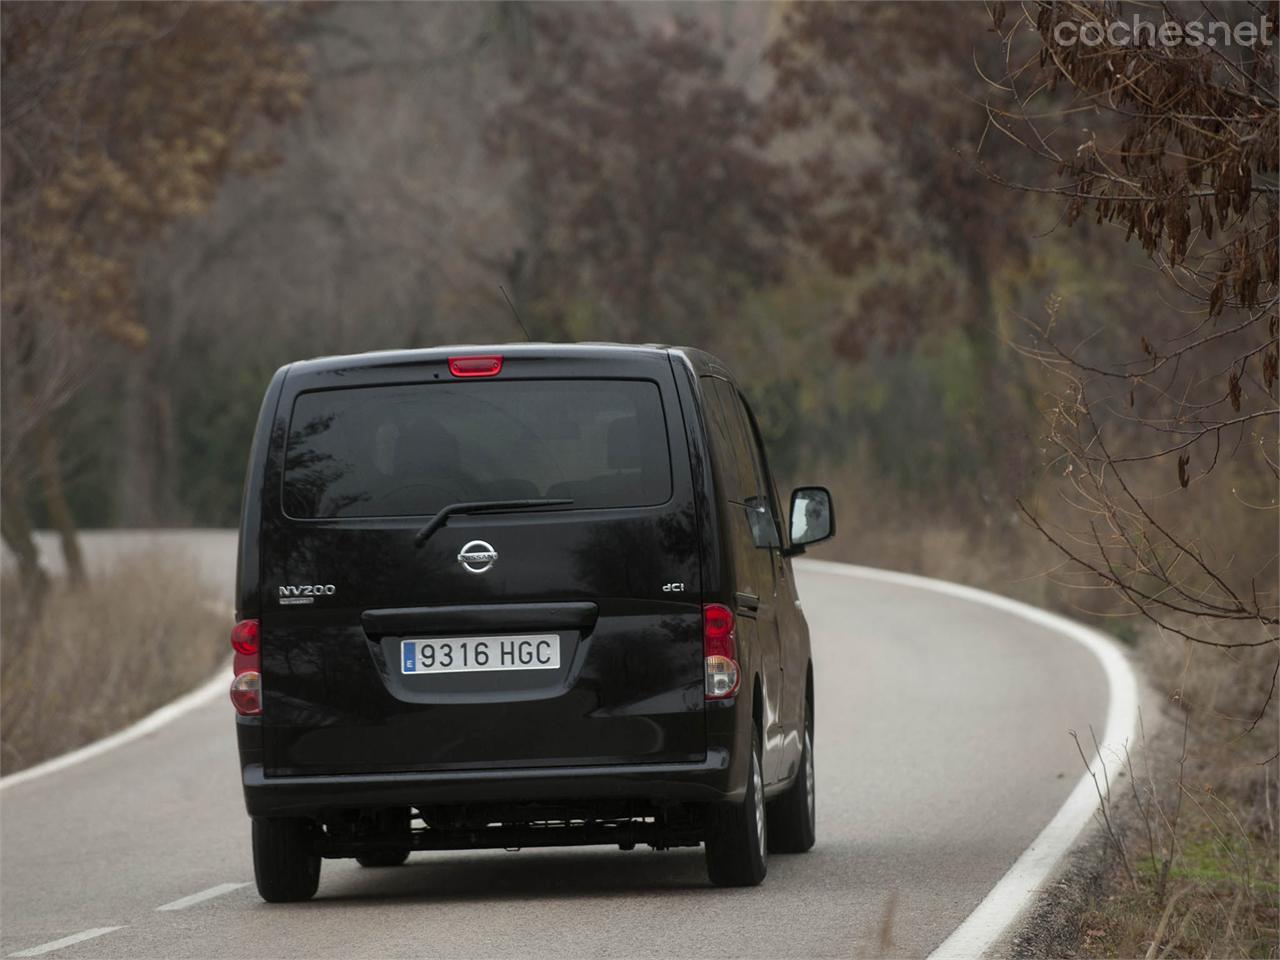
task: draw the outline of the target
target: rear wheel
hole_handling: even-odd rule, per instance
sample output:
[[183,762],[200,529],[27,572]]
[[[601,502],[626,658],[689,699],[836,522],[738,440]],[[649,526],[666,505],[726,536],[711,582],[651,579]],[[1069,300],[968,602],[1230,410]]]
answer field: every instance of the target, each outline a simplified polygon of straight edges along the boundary
[[813,848],[816,838],[816,792],[812,718],[811,711],[807,709],[799,772],[786,792],[768,805],[769,852],[788,853],[800,853]]
[[762,882],[767,872],[766,818],[764,801],[760,742],[758,733],[753,729],[750,767],[746,794],[741,804],[726,804],[712,808],[705,846],[706,863],[710,880],[718,886],[755,886]]
[[315,851],[315,827],[310,821],[302,819],[278,819],[254,818],[252,822],[252,840],[255,880],[260,896],[268,902],[293,902],[310,899],[317,891],[320,872],[320,856]]
[[407,860],[410,851],[406,848],[396,850],[384,850],[374,851],[356,858],[359,865],[368,868],[378,868],[399,866]]

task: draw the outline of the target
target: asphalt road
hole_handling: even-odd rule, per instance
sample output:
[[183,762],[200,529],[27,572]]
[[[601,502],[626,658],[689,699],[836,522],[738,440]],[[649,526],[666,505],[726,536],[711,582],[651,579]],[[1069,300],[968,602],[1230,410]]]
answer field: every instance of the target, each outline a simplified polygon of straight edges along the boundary
[[[248,824],[240,796],[230,703],[220,696],[155,733],[70,768],[14,785],[0,793],[0,955],[7,957],[87,932],[118,928],[43,954],[52,957],[762,957],[927,956],[969,915],[1060,808],[1083,772],[1067,730],[1104,729],[1108,707],[1107,678],[1094,655],[1054,630],[984,604],[915,587],[807,567],[797,573],[816,648],[818,844],[809,854],[773,858],[763,887],[726,891],[708,885],[700,850],[622,852],[605,848],[414,854],[404,867],[366,871],[351,861],[325,861],[318,898],[299,905],[265,905],[253,891]],[[235,540],[221,533],[179,536],[207,570],[230,583]],[[91,562],[108,562],[113,550],[90,544]]]

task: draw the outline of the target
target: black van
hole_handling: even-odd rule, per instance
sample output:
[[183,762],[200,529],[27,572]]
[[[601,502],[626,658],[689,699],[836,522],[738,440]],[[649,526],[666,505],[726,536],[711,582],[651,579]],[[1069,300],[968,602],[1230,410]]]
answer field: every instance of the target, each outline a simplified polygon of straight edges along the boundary
[[278,370],[267,389],[248,465],[239,548],[232,696],[259,893],[268,901],[300,900],[316,893],[321,858],[355,857],[364,866],[396,866],[414,850],[645,843],[656,849],[704,844],[710,879],[721,885],[755,885],[766,876],[766,852],[801,852],[814,845],[813,662],[789,558],[834,532],[830,496],[820,487],[799,488],[784,516],[753,415],[724,365],[701,351],[661,346],[523,344],[386,352],[299,362]]

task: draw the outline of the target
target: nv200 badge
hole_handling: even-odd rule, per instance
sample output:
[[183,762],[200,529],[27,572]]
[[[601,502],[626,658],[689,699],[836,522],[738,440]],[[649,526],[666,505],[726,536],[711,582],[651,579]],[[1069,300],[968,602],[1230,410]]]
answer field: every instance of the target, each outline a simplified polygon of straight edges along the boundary
[[316,584],[312,585],[283,585],[279,586],[278,602],[282,605],[303,605],[312,604],[316,596],[332,596],[335,592],[335,586],[331,584]]

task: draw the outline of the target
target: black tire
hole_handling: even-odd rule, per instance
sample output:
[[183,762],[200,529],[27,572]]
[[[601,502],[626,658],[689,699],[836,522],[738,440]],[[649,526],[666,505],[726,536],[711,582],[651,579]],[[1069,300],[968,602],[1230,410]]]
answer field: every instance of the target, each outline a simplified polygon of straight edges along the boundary
[[769,853],[801,853],[810,850],[816,842],[816,790],[813,739],[813,726],[811,710],[807,707],[800,769],[792,784],[786,792],[767,805]]
[[406,849],[372,851],[356,858],[357,862],[361,867],[374,868],[395,867],[403,864],[408,858],[410,851]]
[[259,894],[265,901],[274,903],[303,901],[311,898],[317,892],[320,873],[320,856],[315,851],[315,828],[311,821],[303,819],[276,819],[254,818],[252,822],[252,842],[255,880]]
[[711,808],[705,845],[706,864],[710,880],[717,886],[746,887],[760,885],[767,873],[767,826],[764,806],[761,749],[758,733],[753,728],[751,758],[746,795],[741,803],[719,805]]

